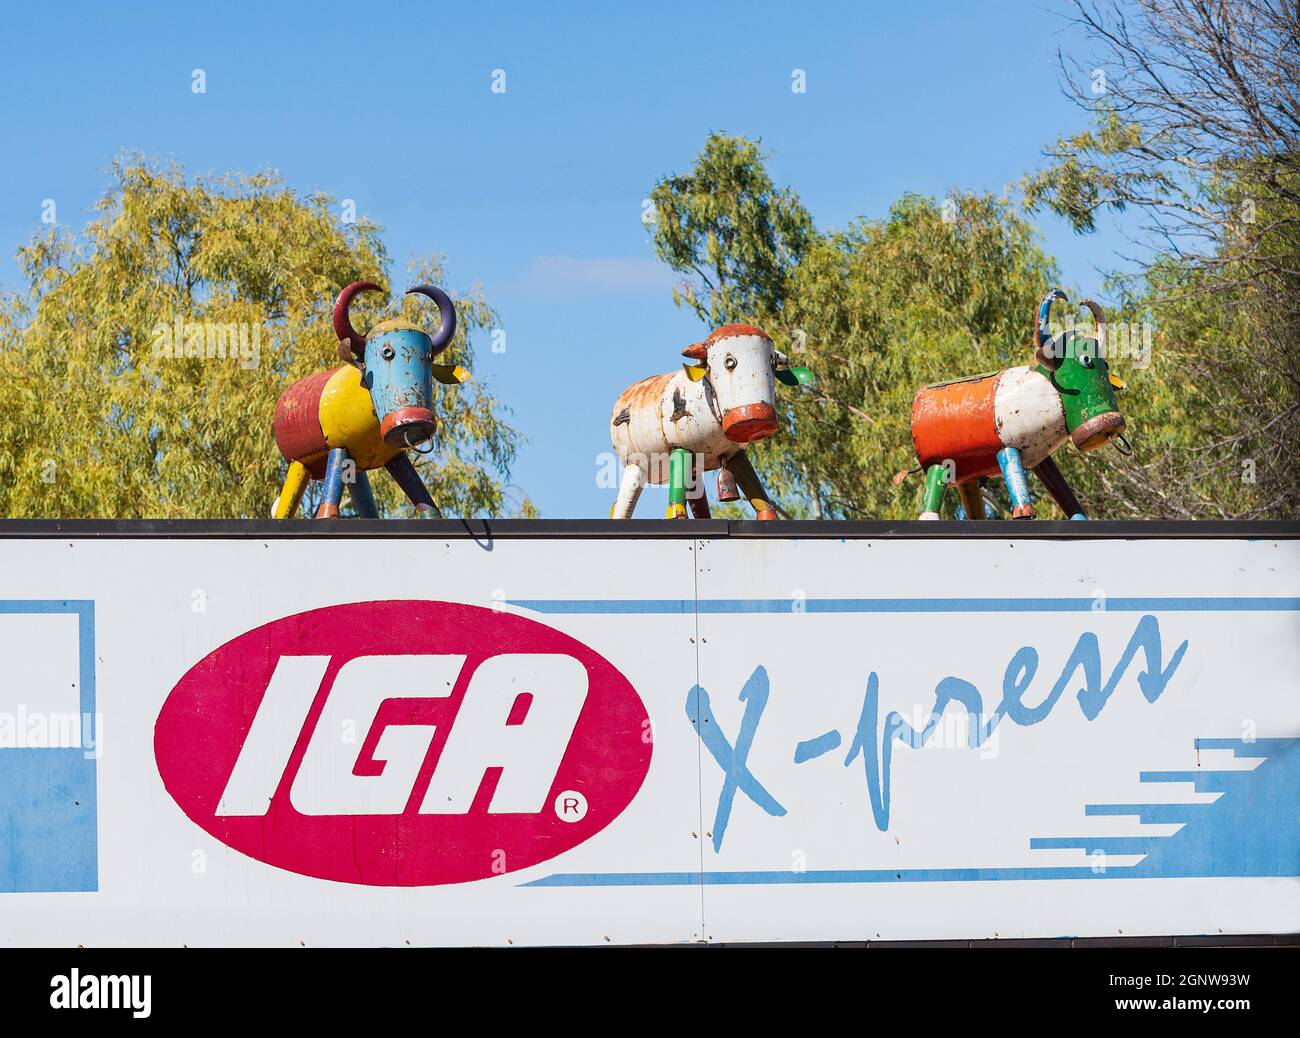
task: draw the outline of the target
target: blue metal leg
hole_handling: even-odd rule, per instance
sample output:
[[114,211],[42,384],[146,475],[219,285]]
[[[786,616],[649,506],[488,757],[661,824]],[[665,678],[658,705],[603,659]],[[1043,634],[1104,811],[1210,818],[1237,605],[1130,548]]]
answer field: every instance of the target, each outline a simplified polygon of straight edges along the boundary
[[355,474],[355,480],[349,487],[349,493],[358,517],[365,518],[378,518],[377,507],[367,475],[364,471],[358,470]]
[[343,464],[348,457],[347,451],[343,448],[335,448],[329,452],[326,471],[323,483],[323,497],[316,513],[316,519],[335,518],[339,516],[343,485],[342,476]]
[[1000,451],[997,457],[1012,503],[1012,519],[1035,519],[1035,512],[1028,487],[1027,475],[1018,449],[1008,447]]

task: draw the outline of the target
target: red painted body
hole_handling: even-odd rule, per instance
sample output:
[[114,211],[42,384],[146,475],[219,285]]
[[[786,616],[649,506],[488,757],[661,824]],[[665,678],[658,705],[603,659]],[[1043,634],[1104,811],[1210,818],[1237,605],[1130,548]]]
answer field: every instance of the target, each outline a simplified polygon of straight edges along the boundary
[[999,473],[997,455],[1003,446],[996,424],[995,395],[1001,372],[923,388],[915,396],[912,412],[912,435],[918,459],[923,468],[950,460],[956,465],[953,482],[959,484]]
[[338,369],[329,369],[314,374],[291,385],[284,391],[277,402],[273,424],[273,432],[278,446],[285,459],[303,461],[315,479],[320,479],[324,476],[328,446],[320,421],[320,407],[322,394],[328,382]]

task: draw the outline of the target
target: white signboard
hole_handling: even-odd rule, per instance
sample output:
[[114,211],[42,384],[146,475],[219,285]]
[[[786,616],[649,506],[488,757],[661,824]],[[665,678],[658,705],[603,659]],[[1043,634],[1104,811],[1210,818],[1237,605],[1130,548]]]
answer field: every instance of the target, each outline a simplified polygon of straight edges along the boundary
[[1262,540],[599,539],[0,539],[0,942],[11,945],[456,945],[942,939],[1296,932],[1300,923],[1300,542]]

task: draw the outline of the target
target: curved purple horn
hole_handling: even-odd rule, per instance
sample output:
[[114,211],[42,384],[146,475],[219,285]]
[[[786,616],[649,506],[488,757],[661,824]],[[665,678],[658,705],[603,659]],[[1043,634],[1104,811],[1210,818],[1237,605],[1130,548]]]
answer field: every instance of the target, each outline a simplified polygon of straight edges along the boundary
[[442,289],[431,285],[417,285],[407,290],[406,294],[421,294],[431,299],[437,304],[441,318],[441,324],[436,335],[432,336],[431,355],[435,355],[445,349],[454,336],[457,324],[456,311],[451,299]]
[[361,359],[364,349],[366,338],[355,330],[350,321],[350,306],[355,296],[364,291],[384,291],[381,287],[371,282],[353,282],[343,289],[336,300],[333,311],[333,326],[339,341],[350,340],[354,355]]

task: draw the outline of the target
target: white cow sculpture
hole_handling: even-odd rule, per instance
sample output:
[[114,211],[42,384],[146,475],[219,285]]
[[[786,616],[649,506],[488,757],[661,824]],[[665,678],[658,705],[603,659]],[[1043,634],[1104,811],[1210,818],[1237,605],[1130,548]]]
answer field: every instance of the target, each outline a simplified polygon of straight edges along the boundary
[[709,518],[709,507],[701,476],[703,471],[719,470],[718,495],[720,501],[738,500],[742,490],[760,520],[775,520],[777,512],[742,448],[771,435],[776,430],[775,381],[797,386],[811,381],[811,371],[792,367],[763,331],[748,324],[732,324],[716,329],[705,341],[683,349],[682,355],[696,362],[670,373],[649,377],[627,388],[617,399],[611,418],[611,441],[625,467],[619,493],[609,515],[614,519],[630,519],[645,483],[670,483],[668,519],[685,519],[688,499],[695,518]]

